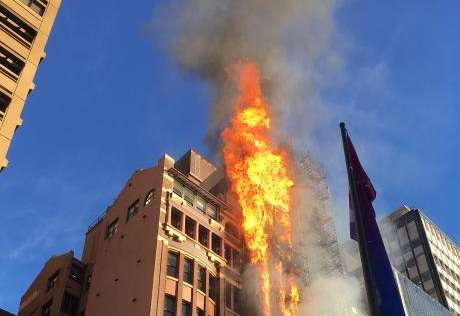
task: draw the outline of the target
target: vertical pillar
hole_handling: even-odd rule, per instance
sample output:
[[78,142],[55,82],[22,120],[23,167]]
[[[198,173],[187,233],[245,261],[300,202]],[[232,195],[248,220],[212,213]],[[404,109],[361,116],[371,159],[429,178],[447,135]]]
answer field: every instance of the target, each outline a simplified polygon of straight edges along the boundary
[[177,300],[176,309],[176,315],[182,315],[182,302],[183,282],[184,262],[184,255],[181,251],[179,254],[178,278],[177,289],[177,293],[176,302]]
[[219,270],[219,295],[217,305],[218,316],[224,316],[225,314],[225,279],[223,273],[222,274]]

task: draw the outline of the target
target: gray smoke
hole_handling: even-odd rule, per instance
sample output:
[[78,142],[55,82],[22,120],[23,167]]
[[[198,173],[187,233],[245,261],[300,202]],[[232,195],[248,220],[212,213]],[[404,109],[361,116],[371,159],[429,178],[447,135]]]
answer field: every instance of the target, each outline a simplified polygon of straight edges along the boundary
[[234,90],[227,71],[230,66],[240,61],[254,61],[260,66],[264,92],[272,105],[278,125],[282,126],[280,134],[302,133],[305,135],[319,117],[317,109],[321,103],[318,92],[325,81],[325,77],[340,64],[340,56],[334,46],[335,35],[333,18],[337,7],[337,0],[192,0],[175,2],[159,9],[155,21],[157,32],[178,63],[185,72],[197,75],[210,84],[214,99],[210,107],[210,119],[208,141],[217,150],[220,132],[231,115]]

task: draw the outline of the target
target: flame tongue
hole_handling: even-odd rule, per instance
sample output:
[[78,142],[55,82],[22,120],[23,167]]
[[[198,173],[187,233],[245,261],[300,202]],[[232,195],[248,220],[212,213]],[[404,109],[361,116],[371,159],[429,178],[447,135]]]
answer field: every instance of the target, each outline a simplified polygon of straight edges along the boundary
[[[262,98],[258,68],[254,63],[247,63],[240,66],[238,75],[239,95],[235,103],[235,114],[230,122],[230,126],[223,131],[223,153],[227,174],[231,182],[231,187],[237,198],[243,214],[243,230],[251,261],[259,270],[261,285],[261,301],[264,315],[271,315],[273,310],[282,315],[298,315],[297,307],[299,300],[299,295],[297,286],[291,278],[283,281],[284,260],[291,257],[290,193],[294,183],[288,175],[287,159],[285,153],[274,148],[269,139],[270,119],[269,105]],[[275,274],[278,281],[274,281]]]

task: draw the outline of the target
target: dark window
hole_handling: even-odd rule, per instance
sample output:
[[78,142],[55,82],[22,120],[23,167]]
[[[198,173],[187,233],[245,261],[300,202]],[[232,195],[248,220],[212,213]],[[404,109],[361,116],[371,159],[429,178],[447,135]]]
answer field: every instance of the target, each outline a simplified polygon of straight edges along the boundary
[[222,255],[222,254],[221,238],[220,237],[214,234],[212,234],[212,250],[216,253],[220,255]]
[[196,315],[197,316],[205,316],[205,315],[204,311],[199,308],[197,308]]
[[199,270],[197,283],[198,289],[205,293],[206,293],[206,270],[204,267],[200,266],[199,265]]
[[225,248],[224,255],[228,265],[231,266],[233,266],[232,259],[232,248],[227,244],[225,244]]
[[107,227],[106,234],[106,238],[110,238],[117,232],[118,228],[118,218],[117,218],[111,222]]
[[1,65],[6,68],[9,72],[8,76],[15,80],[16,80],[19,75],[20,75],[22,70],[24,67],[25,63],[13,53],[6,49],[2,46],[0,46],[0,65]]
[[138,213],[139,209],[139,199],[129,206],[129,207],[127,211],[127,217],[126,221],[128,221],[132,218]]
[[225,226],[225,231],[232,236],[236,238],[239,238],[239,234],[238,230],[233,224],[229,223],[228,222]]
[[232,307],[232,285],[229,283],[225,282],[225,303],[226,307],[231,309]]
[[6,95],[0,92],[0,120],[2,120],[11,101],[11,98],[10,98]]
[[65,313],[73,316],[76,315],[78,307],[79,301],[77,297],[68,293],[69,292],[64,292],[64,295],[62,304],[61,311]]
[[191,259],[185,258],[184,263],[184,269],[183,276],[184,282],[191,284],[193,284],[193,262]]
[[51,314],[52,299],[47,302],[47,303],[42,306],[41,315],[42,316],[50,316]]
[[234,311],[240,314],[241,314],[242,310],[241,295],[241,290],[237,287],[233,287],[234,303]]
[[91,285],[91,280],[92,276],[91,274],[87,276],[86,281],[86,287],[85,285],[86,290],[89,290]]
[[73,264],[72,263],[70,274],[70,278],[77,282],[81,284],[82,280],[82,269],[80,266]]
[[146,206],[150,205],[155,197],[155,190],[154,189],[150,190],[147,194],[144,202],[144,206]]
[[194,239],[196,238],[196,222],[192,219],[188,217],[186,217],[185,224],[185,234]]
[[241,268],[241,258],[239,252],[234,249],[233,250],[233,260],[232,258],[233,267],[238,270],[242,269]]
[[174,297],[167,295],[165,296],[164,309],[164,316],[175,316],[176,302],[175,297]]
[[216,302],[219,295],[218,296],[219,290],[219,281],[216,277],[212,276],[210,276],[209,281],[209,297]]
[[170,276],[178,278],[178,268],[179,254],[174,252],[170,252],[168,253],[167,268],[167,275]]
[[19,0],[23,3],[29,7],[35,12],[41,16],[43,16],[44,12],[45,12],[46,6],[43,4],[41,3],[43,2],[47,3],[47,1],[27,0]]
[[171,212],[171,225],[179,230],[182,230],[182,219],[183,213],[176,208],[174,207],[172,207]]
[[209,230],[202,226],[199,226],[199,243],[207,247],[209,247]]
[[35,30],[21,19],[19,18],[13,13],[4,7],[5,6],[0,5],[0,25],[4,27],[7,31],[9,33],[14,37],[19,37],[19,39],[25,41],[26,46],[30,46],[36,36],[37,31]]
[[50,277],[49,278],[47,284],[47,292],[49,291],[56,286],[58,279],[59,274],[59,270],[58,270]]
[[191,311],[191,305],[190,303],[186,301],[182,301],[182,316],[192,316]]

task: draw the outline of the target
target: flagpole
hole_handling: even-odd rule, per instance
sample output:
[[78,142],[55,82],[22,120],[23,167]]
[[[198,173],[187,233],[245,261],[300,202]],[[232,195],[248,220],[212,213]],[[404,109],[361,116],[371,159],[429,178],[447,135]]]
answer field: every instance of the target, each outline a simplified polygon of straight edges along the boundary
[[342,140],[344,152],[349,184],[353,207],[357,229],[359,249],[363,272],[368,303],[369,311],[371,316],[378,316],[377,302],[375,292],[375,287],[372,276],[372,270],[370,265],[368,249],[363,241],[367,240],[361,208],[358,195],[354,172],[353,168],[351,167],[347,136],[348,134],[345,125],[342,121],[340,125]]

